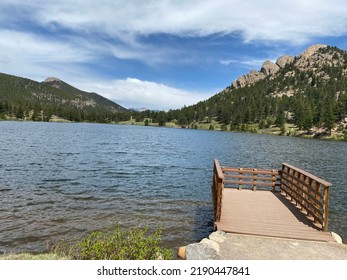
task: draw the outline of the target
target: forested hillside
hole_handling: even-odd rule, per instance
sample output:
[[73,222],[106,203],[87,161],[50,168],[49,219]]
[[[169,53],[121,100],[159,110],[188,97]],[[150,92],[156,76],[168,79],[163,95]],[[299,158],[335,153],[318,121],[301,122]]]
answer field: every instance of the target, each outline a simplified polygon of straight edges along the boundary
[[[281,134],[302,133],[330,134],[332,130],[343,133],[346,129],[347,119],[347,52],[336,48],[322,45],[315,45],[296,57],[285,56],[278,59],[276,63],[266,61],[259,72],[253,71],[241,77],[227,88],[209,99],[179,110],[170,111],[164,115],[159,116],[161,123],[174,122],[181,126],[199,128],[199,124],[213,122],[219,124],[222,130],[230,130],[255,131],[277,126]],[[142,117],[149,117],[150,112],[142,112]]]
[[48,121],[54,118],[60,118],[64,120],[75,121],[110,122],[122,120],[123,114],[128,112],[125,108],[95,93],[90,93],[79,90],[71,86],[56,78],[49,78],[41,83],[28,79],[0,73],[0,119],[14,119],[40,121]]
[[54,118],[60,118],[71,121],[83,121],[116,123],[122,121],[147,125],[171,126],[191,128],[214,129],[271,133],[286,135],[298,135],[325,136],[336,135],[340,138],[347,140],[347,52],[338,48],[322,45],[314,45],[295,57],[286,55],[279,58],[275,63],[266,60],[259,71],[253,70],[234,81],[226,89],[206,100],[179,110],[134,112],[127,110],[115,103],[94,93],[87,93],[71,86],[56,78],[49,78],[41,83],[22,78],[4,74],[0,74],[0,119],[17,119],[41,121],[48,121]]

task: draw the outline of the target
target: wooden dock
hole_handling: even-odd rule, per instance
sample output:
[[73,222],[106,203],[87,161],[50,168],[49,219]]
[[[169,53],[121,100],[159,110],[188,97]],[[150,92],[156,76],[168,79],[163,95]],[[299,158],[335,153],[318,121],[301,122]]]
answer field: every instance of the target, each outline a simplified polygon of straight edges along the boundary
[[218,160],[214,161],[214,176],[212,189],[214,205],[216,229],[226,232],[251,235],[330,242],[335,241],[328,231],[329,188],[331,184],[307,172],[286,163],[282,163],[282,170],[270,170],[246,168],[221,167]]

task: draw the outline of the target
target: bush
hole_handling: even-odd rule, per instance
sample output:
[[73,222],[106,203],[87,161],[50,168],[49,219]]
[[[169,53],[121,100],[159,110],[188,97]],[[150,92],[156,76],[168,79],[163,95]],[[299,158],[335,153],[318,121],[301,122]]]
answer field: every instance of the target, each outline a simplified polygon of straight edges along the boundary
[[100,231],[95,231],[84,237],[81,241],[74,245],[70,245],[65,242],[60,242],[54,245],[52,249],[53,253],[65,258],[84,260],[159,260],[157,259],[167,260],[173,258],[173,251],[159,246],[161,239],[161,228],[157,229],[153,234],[147,235],[148,227],[140,228],[139,226],[133,229],[127,230],[121,230],[120,226],[117,223],[113,231],[104,232]]

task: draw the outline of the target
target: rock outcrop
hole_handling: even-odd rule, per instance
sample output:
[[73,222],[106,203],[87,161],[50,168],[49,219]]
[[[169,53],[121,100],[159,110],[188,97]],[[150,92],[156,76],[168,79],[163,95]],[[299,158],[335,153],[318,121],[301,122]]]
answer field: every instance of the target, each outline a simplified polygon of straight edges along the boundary
[[247,74],[240,77],[234,82],[232,83],[232,87],[235,88],[240,88],[253,84],[258,81],[263,79],[267,76],[264,73],[253,70]]
[[[325,64],[329,66],[336,66],[342,64],[344,61],[342,57],[337,54],[333,54],[328,52],[322,52],[321,49],[327,47],[327,45],[320,44],[316,44],[308,48],[302,53],[295,58],[291,56],[287,55],[282,56],[277,59],[275,63],[268,60],[264,62],[260,70],[261,71],[252,70],[247,74],[240,77],[235,81],[231,85],[231,89],[236,88],[240,88],[252,85],[258,81],[264,79],[268,77],[276,77],[276,74],[287,65],[294,63],[294,65],[298,70],[303,71],[311,70],[315,71],[315,69]],[[319,75],[323,76],[325,75],[317,73]],[[328,79],[329,77],[322,77]]]
[[264,73],[265,75],[266,76],[274,74],[278,72],[280,68],[278,65],[268,60],[264,62],[261,68],[260,72]]
[[63,82],[59,79],[54,77],[50,77],[46,78],[43,82],[43,83],[58,82]]
[[293,63],[294,59],[294,57],[287,55],[285,55],[280,57],[276,60],[276,64],[281,68],[283,68],[288,64],[289,64]]
[[313,45],[306,49],[303,53],[298,56],[298,58],[302,58],[305,59],[309,58],[316,53],[319,49],[324,48],[328,47],[327,46],[327,45],[320,44],[317,44]]

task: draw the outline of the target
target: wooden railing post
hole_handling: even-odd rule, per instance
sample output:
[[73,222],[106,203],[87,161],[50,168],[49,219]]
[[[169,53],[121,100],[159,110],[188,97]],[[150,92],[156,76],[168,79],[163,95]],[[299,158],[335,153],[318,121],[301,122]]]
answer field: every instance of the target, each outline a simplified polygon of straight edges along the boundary
[[325,196],[324,205],[324,216],[323,231],[328,231],[328,223],[329,205],[329,185],[325,186],[324,187],[324,198]]
[[223,188],[224,182],[223,184],[224,177],[222,169],[218,160],[214,160],[214,172],[213,179],[212,192],[213,196],[214,214],[214,219],[216,223],[220,220],[221,212],[221,208],[222,196]]

